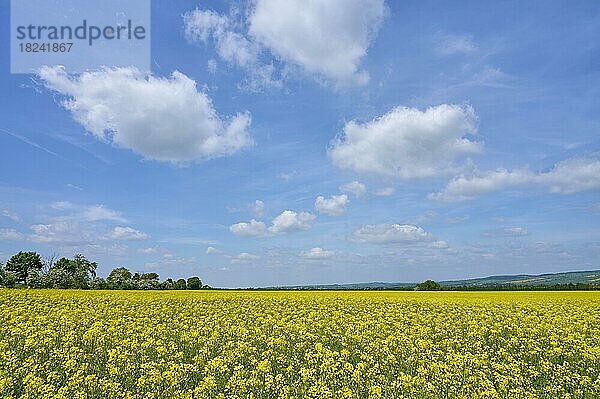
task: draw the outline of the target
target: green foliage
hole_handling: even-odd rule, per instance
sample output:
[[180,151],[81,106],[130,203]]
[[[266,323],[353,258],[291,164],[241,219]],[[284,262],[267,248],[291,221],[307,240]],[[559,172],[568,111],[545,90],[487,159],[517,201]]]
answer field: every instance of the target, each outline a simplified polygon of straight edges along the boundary
[[56,255],[43,259],[36,252],[20,252],[15,255],[4,265],[0,262],[0,287],[6,287],[25,286],[29,288],[80,289],[109,289],[120,290],[124,289],[143,290],[168,290],[175,289],[179,290],[209,288],[208,286],[203,286],[199,277],[190,277],[187,281],[183,278],[174,282],[171,278],[161,282],[158,274],[154,272],[142,273],[137,272],[134,274],[125,267],[114,268],[105,280],[96,276],[97,264],[89,260],[84,256],[80,254],[75,255],[73,259],[63,257],[55,261]]
[[13,272],[6,270],[4,266],[0,263],[0,287],[12,287],[16,284],[17,278],[15,274]]
[[43,264],[40,255],[35,252],[21,252],[11,257],[6,264],[5,269],[10,272],[14,273],[17,282],[26,284],[30,273],[42,270]]
[[120,268],[113,269],[109,275],[106,281],[109,289],[132,289],[134,285],[131,272],[127,268],[123,267],[118,267]]
[[99,277],[95,277],[90,280],[89,284],[89,288],[97,290],[108,289],[108,285],[105,280]]
[[418,284],[415,288],[415,290],[422,291],[438,291],[442,289],[441,285],[438,283],[432,280],[427,280],[423,282]]
[[170,290],[174,289],[175,284],[173,280],[171,278],[167,278],[166,280],[160,283],[160,289],[166,290]]
[[88,260],[82,255],[78,253],[72,260],[64,257],[60,259],[52,265],[44,277],[44,286],[48,288],[65,288],[86,289],[90,288],[90,282],[96,275],[95,271],[97,264]]
[[32,271],[29,275],[27,281],[27,287],[32,288],[45,288],[45,276],[39,271]]
[[185,290],[187,287],[186,280],[182,278],[180,279],[178,279],[174,284],[174,289],[179,290]]
[[198,290],[202,288],[202,283],[199,277],[194,276],[187,279],[187,289],[192,290]]
[[159,278],[159,274],[151,272],[153,273],[144,273],[139,276],[139,279],[136,284],[136,288],[139,289],[148,290],[159,289],[160,285]]

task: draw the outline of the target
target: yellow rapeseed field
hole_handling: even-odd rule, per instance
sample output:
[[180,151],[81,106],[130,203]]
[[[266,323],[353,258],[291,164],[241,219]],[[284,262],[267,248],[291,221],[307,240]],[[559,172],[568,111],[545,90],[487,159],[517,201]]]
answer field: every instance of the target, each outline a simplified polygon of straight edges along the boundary
[[523,398],[600,398],[600,293],[574,292],[510,293],[354,292],[156,292],[17,290],[0,290],[0,398]]

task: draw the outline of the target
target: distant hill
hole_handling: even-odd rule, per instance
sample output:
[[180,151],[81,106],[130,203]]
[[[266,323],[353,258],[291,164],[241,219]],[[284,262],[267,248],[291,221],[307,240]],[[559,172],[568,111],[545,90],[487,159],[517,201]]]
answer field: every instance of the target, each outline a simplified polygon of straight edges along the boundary
[[539,285],[546,285],[567,284],[571,283],[575,284],[579,283],[584,284],[600,284],[600,270],[594,271],[583,271],[556,273],[551,273],[536,275],[503,275],[472,279],[447,281],[439,283],[446,286],[483,286],[506,285],[513,285],[517,286],[522,285],[532,286]]
[[[451,287],[475,287],[513,286],[517,287],[522,286],[550,285],[565,284],[600,284],[600,270],[593,271],[582,271],[555,273],[551,273],[536,275],[502,275],[460,280],[438,281],[442,286]],[[265,287],[261,289],[315,290],[376,290],[411,289],[418,283],[400,282],[369,282],[367,283],[337,284],[311,285],[283,286],[277,287]]]

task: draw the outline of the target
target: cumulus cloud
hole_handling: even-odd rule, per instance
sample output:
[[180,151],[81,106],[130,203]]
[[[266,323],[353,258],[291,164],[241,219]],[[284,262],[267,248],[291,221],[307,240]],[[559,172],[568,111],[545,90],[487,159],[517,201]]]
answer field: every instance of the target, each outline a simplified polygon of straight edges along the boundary
[[[384,0],[317,0],[308,2],[297,0],[283,2],[275,0],[255,0],[246,13],[247,17],[241,19],[234,13],[223,15],[207,10],[196,10],[186,13],[183,18],[186,37],[189,41],[206,43],[210,40],[214,40],[216,51],[220,58],[232,64],[245,68],[257,78],[267,84],[279,84],[279,80],[272,78],[275,72],[273,62],[280,62],[286,67],[296,67],[320,80],[333,81],[336,86],[359,85],[366,83],[369,78],[368,73],[360,68],[360,64],[377,33],[386,13]],[[269,62],[260,61],[261,54],[273,56]]]
[[306,212],[297,212],[289,210],[286,210],[272,220],[272,225],[269,229],[272,233],[276,234],[289,233],[297,231],[309,229],[311,227],[310,222],[316,218],[313,214]]
[[147,234],[135,229],[131,227],[124,227],[118,226],[114,228],[109,236],[111,239],[118,240],[144,240],[148,238]]
[[595,191],[600,190],[600,160],[591,158],[582,157],[580,158],[573,158],[557,163],[550,171],[535,173],[526,168],[512,170],[502,169],[475,174],[471,176],[459,176],[450,181],[442,191],[428,195],[428,199],[444,201],[458,201],[471,200],[486,194],[514,187],[525,187],[536,186],[545,188],[552,193],[565,194],[571,194],[586,191]]
[[319,213],[320,213],[332,216],[338,216],[343,214],[346,210],[346,206],[349,202],[348,196],[344,194],[340,195],[334,195],[329,198],[325,198],[322,196],[318,196],[315,201],[315,207]]
[[471,140],[465,135],[476,133],[477,119],[473,107],[443,104],[422,111],[416,108],[396,107],[384,115],[364,124],[353,121],[348,122],[343,129],[343,133],[331,142],[328,154],[335,166],[361,173],[370,173],[388,176],[394,176],[404,179],[423,178],[441,175],[455,169],[454,162],[458,159],[481,151],[483,144]]
[[272,234],[271,233],[264,222],[253,219],[249,222],[242,222],[235,224],[231,225],[229,228],[232,233],[240,236],[249,237],[264,237]]
[[378,224],[376,225],[366,225],[353,232],[350,238],[351,241],[363,243],[387,244],[394,243],[413,243],[428,240],[431,235],[420,227],[413,225],[387,224]]
[[351,181],[353,182],[346,183],[342,185],[339,187],[340,191],[349,193],[353,194],[357,198],[365,196],[367,191],[365,184],[361,183],[357,181]]
[[247,113],[239,113],[226,122],[219,117],[209,97],[204,93],[197,90],[195,81],[177,71],[168,78],[145,74],[134,68],[107,68],[97,71],[70,76],[62,66],[41,68],[39,75],[46,87],[65,96],[62,106],[71,112],[73,118],[98,139],[121,148],[130,149],[148,159],[173,162],[198,161],[230,155],[250,146],[253,142],[248,132],[251,116]]
[[367,72],[359,69],[360,62],[377,32],[385,15],[384,0],[327,0],[309,1],[295,0],[283,2],[276,0],[258,0],[250,17],[250,34],[260,43],[281,59],[292,64],[298,65],[308,72],[323,76],[342,85],[351,84],[365,84],[370,77]]
[[259,256],[245,252],[243,252],[232,258],[232,263],[242,263],[254,261],[255,261],[261,258]]
[[241,222],[230,226],[230,231],[234,234],[246,237],[264,237],[294,232],[311,228],[310,222],[314,220],[316,216],[307,212],[297,212],[289,210],[285,210],[273,219],[269,228],[263,221],[257,221],[253,219],[249,222]]
[[325,249],[318,247],[316,247],[304,252],[300,252],[300,256],[304,258],[311,259],[324,259],[331,258],[336,253],[333,251],[327,250],[323,250]]

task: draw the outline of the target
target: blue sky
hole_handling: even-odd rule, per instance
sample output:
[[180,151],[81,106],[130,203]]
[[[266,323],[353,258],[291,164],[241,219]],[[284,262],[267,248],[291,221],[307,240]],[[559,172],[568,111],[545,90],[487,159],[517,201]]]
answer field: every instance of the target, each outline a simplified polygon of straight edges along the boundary
[[[35,74],[10,74],[10,59],[0,57],[0,260],[24,249],[69,256],[79,252],[98,262],[100,276],[119,266],[160,273],[161,278],[198,275],[209,284],[222,287],[464,278],[495,274],[536,273],[600,268],[600,44],[600,5],[596,2],[498,2],[492,6],[469,0],[448,5],[444,2],[363,0],[314,2],[260,0],[234,2],[152,1],[152,71],[109,67],[78,74],[51,65]],[[0,52],[10,54],[9,1],[0,2]]]

